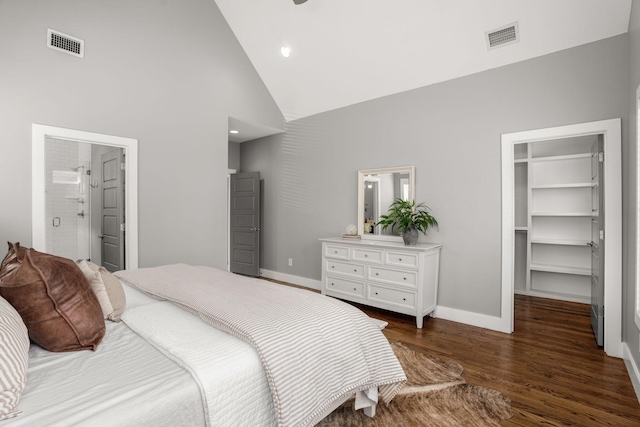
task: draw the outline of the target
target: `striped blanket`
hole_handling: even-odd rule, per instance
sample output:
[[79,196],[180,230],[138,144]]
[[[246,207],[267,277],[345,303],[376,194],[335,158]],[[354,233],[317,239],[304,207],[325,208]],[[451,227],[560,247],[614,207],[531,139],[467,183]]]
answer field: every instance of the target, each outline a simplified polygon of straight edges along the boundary
[[116,272],[121,280],[153,296],[173,302],[198,316],[204,321],[253,345],[259,353],[268,380],[279,426],[310,426],[316,424],[341,402],[358,392],[378,387],[380,398],[388,404],[407,379],[387,340],[378,328],[359,310],[338,300],[300,289],[273,284],[207,267],[196,267],[182,264]]

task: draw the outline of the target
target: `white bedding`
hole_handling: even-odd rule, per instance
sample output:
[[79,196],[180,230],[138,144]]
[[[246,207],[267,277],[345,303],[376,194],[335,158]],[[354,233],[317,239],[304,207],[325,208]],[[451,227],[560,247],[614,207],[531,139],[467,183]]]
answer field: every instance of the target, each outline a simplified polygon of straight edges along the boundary
[[[212,425],[246,425],[257,426],[270,425],[274,415],[266,378],[258,356],[251,346],[225,333],[212,328],[190,314],[167,303],[153,299],[124,284],[127,300],[127,307],[122,323],[108,322],[105,338],[96,351],[84,351],[68,353],[51,353],[35,345],[31,346],[26,389],[17,407],[24,412],[19,417],[2,422],[2,426],[183,426],[207,426],[206,413],[211,417]],[[156,349],[168,340],[179,343],[177,353],[189,353],[191,358],[211,370],[198,380],[194,380],[192,368],[173,360],[166,350]],[[152,336],[149,327],[156,329],[160,338],[149,343],[140,336]],[[203,405],[202,390],[207,390],[207,406]],[[146,316],[154,316],[151,322],[141,321]]]
[[119,279],[147,293],[172,302],[195,314],[209,325],[229,333],[252,345],[259,355],[267,378],[279,426],[313,426],[339,404],[355,394],[363,407],[370,407],[372,413],[379,391],[382,402],[388,404],[407,379],[386,338],[363,312],[338,300],[303,290],[267,283],[209,267],[174,264],[114,273]]

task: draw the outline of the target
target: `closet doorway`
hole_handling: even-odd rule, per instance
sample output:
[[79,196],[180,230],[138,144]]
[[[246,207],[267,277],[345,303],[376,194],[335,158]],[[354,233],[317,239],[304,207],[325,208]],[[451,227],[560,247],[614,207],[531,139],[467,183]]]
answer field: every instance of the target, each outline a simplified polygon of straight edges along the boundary
[[[596,307],[593,318],[594,329],[601,339],[607,354],[618,357],[622,356],[621,323],[622,297],[621,262],[621,173],[620,169],[621,123],[618,119],[502,135],[503,211],[502,321],[507,332],[513,332],[513,293],[589,303]],[[598,306],[606,307],[607,321],[603,323]],[[604,282],[604,287],[600,293],[598,284]]]
[[[35,124],[32,127],[32,248],[45,252],[52,247],[47,244],[48,223],[54,224],[55,219],[47,209],[47,184],[48,178],[46,153],[48,144],[69,145],[82,144],[91,151],[117,151],[127,156],[127,165],[124,169],[125,193],[127,197],[123,200],[126,229],[126,235],[123,227],[117,227],[124,233],[123,240],[126,247],[125,267],[129,269],[138,268],[138,242],[137,193],[137,140],[133,139]],[[75,179],[80,183],[84,182],[89,188],[93,184],[90,175],[85,174],[91,162],[83,160],[78,165],[71,167],[59,167],[58,182],[64,179]],[[88,209],[84,210],[83,207],[89,199],[88,193],[81,191],[81,186],[77,185],[69,194],[70,201],[76,202],[78,206],[73,205],[71,215],[75,215],[82,219],[83,214],[86,219]],[[70,252],[67,257],[76,258]],[[88,246],[87,242],[79,246]],[[87,247],[86,253],[92,253]]]

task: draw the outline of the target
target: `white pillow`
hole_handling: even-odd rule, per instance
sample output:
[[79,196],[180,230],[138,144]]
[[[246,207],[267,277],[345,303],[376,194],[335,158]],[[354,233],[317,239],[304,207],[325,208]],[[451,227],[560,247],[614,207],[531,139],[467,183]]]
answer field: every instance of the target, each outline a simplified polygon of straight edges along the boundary
[[0,420],[12,418],[22,413],[16,408],[26,385],[26,373],[28,362],[28,355],[30,342],[27,329],[20,315],[4,298],[0,297]]
[[103,318],[107,319],[113,311],[113,307],[110,301],[104,284],[101,275],[97,272],[92,271],[85,260],[83,260],[77,263],[81,270],[87,279],[92,290],[96,296],[103,313]]
[[126,298],[121,284],[117,278],[109,273],[106,269],[86,260],[78,260],[76,262],[86,277],[100,304],[103,312],[104,318],[116,322],[120,322],[120,316],[124,311],[126,304]]

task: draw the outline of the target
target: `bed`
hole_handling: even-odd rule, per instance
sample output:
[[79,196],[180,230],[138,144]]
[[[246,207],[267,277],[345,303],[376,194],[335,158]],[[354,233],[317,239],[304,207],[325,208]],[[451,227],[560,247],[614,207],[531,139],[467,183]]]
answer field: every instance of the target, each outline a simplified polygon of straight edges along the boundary
[[[377,325],[362,312],[342,302],[311,292],[235,275],[215,269],[178,264],[116,273],[126,300],[126,309],[119,316],[120,322],[105,321],[104,336],[93,351],[52,352],[32,343],[29,348],[26,382],[12,417],[0,423],[12,426],[134,425],[173,426],[297,426],[314,425],[344,401],[355,396],[357,407],[372,411],[379,399],[389,402],[405,381],[402,369]],[[269,313],[261,327],[256,320],[263,310]],[[333,323],[326,318],[348,319]],[[301,327],[309,331],[298,337]],[[222,301],[218,308],[211,299]]]

